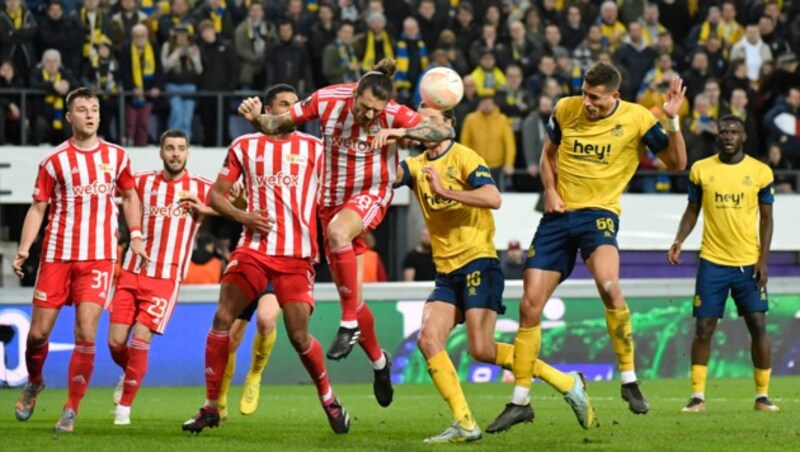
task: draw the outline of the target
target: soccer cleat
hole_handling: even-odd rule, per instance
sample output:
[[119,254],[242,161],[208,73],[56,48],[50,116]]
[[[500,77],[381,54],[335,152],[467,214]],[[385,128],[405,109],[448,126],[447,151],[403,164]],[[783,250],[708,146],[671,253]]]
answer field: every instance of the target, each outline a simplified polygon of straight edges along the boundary
[[517,405],[509,402],[502,413],[488,426],[486,431],[491,434],[501,432],[507,430],[513,426],[520,423],[528,423],[533,422],[535,415],[533,410],[530,404],[522,405]]
[[466,429],[456,422],[455,422],[440,434],[432,437],[427,438],[422,442],[431,444],[442,443],[450,443],[471,442],[479,440],[482,438],[482,433],[480,428],[476,423],[473,429]]
[[354,346],[360,338],[360,330],[358,327],[354,328],[339,327],[339,328],[333,342],[326,355],[330,359],[335,360],[339,360],[348,356]]
[[754,409],[759,411],[774,412],[779,411],[779,407],[775,405],[766,397],[760,397],[755,400]]
[[131,407],[124,407],[118,404],[115,410],[115,416],[114,425],[131,425],[130,417]]
[[250,415],[254,413],[258,407],[260,392],[261,374],[252,375],[248,372],[244,385],[239,407],[242,415]]
[[628,402],[630,411],[636,414],[646,414],[649,410],[649,405],[641,392],[639,387],[640,383],[637,381],[631,383],[623,384],[621,388],[621,397]]
[[123,392],[125,375],[122,375],[119,380],[115,388],[113,395],[113,401],[114,405],[119,405]]
[[705,402],[703,399],[696,397],[692,397],[689,401],[686,406],[681,409],[682,412],[688,413],[692,413],[701,412],[705,411]]
[[15,405],[15,415],[18,421],[27,421],[32,415],[34,411],[37,395],[46,388],[44,382],[36,384],[28,382],[22,391]]
[[68,408],[64,408],[61,415],[59,419],[55,425],[54,429],[56,433],[68,433],[73,432],[75,423],[76,413],[73,409]]
[[220,415],[217,409],[206,406],[203,406],[193,418],[183,423],[182,430],[197,434],[198,434],[205,428],[212,428],[219,427],[220,423]]
[[374,377],[373,388],[374,394],[380,406],[387,407],[392,403],[394,393],[391,378],[391,371],[392,359],[390,354],[383,349],[383,353],[386,359],[386,365],[382,369],[374,371]]
[[350,422],[349,414],[335,395],[329,403],[323,403],[322,406],[325,412],[332,430],[338,434],[344,434],[349,432]]
[[584,429],[588,429],[591,427],[599,427],[599,423],[595,412],[586,389],[586,382],[585,377],[582,373],[573,371],[569,373],[575,380],[574,386],[564,395],[564,399],[570,406],[575,414],[580,425]]

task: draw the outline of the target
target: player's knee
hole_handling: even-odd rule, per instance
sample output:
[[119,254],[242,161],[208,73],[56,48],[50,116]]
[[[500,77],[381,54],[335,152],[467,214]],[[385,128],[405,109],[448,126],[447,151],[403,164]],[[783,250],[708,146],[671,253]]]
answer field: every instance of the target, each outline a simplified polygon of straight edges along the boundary
[[228,306],[219,305],[214,317],[213,322],[213,328],[219,330],[230,330],[231,327],[235,319],[236,315]]
[[621,298],[621,294],[620,283],[618,279],[602,279],[597,282],[597,284],[600,294],[604,301],[606,300],[613,301],[617,299]]
[[45,332],[39,329],[31,328],[28,333],[27,342],[35,346],[39,346],[43,344],[48,341],[49,337],[49,332]]
[[336,248],[347,244],[351,242],[352,240],[349,233],[345,228],[341,227],[336,227],[332,226],[327,229],[327,238],[332,248]]
[[110,349],[113,349],[122,347],[126,345],[126,342],[124,338],[117,337],[113,335],[110,335],[108,339],[108,345]]
[[429,358],[436,354],[444,348],[444,346],[435,334],[433,334],[423,329],[418,336],[417,345],[419,349],[426,358]]
[[301,353],[307,350],[310,340],[310,336],[306,330],[296,330],[294,331],[289,331],[288,333],[289,339],[292,345],[295,350]]
[[88,342],[94,342],[96,335],[96,328],[91,325],[80,325],[75,328],[75,339],[78,340]]
[[713,328],[708,326],[709,325],[698,324],[695,333],[695,340],[702,343],[710,343],[713,335]]
[[538,295],[525,293],[520,303],[520,326],[525,327],[530,327],[538,325],[541,323],[541,316],[544,303]]
[[468,345],[470,355],[476,360],[482,362],[494,362],[495,347],[491,346],[494,345],[483,341],[470,341]]
[[268,335],[272,333],[276,328],[277,316],[271,315],[273,314],[269,314],[265,316],[259,316],[257,319],[256,324],[258,332],[264,335]]

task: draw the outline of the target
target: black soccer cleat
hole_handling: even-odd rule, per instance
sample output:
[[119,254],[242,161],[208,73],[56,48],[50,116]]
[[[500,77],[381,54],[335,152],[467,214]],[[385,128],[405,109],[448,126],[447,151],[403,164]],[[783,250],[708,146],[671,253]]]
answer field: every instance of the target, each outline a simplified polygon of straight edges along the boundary
[[374,377],[373,388],[374,394],[378,402],[381,407],[387,407],[393,402],[393,394],[394,392],[391,380],[391,368],[392,360],[390,354],[383,349],[383,353],[386,359],[386,365],[382,369],[374,371]]
[[621,388],[621,397],[628,402],[630,411],[636,414],[646,414],[649,410],[649,405],[639,388],[640,382],[636,381],[631,383],[623,384]]
[[349,414],[338,399],[334,395],[334,399],[329,403],[322,405],[328,419],[330,425],[333,431],[338,434],[344,434],[349,432],[350,422]]
[[530,404],[522,405],[518,405],[511,403],[507,403],[502,413],[487,427],[486,431],[491,434],[501,432],[509,429],[516,424],[533,422],[535,416],[532,408]]
[[210,407],[202,407],[196,415],[191,419],[183,423],[182,430],[197,434],[198,434],[205,428],[215,428],[220,426],[220,415],[218,410]]
[[339,328],[333,342],[326,355],[330,359],[335,360],[339,360],[348,356],[352,350],[353,346],[360,340],[360,330],[358,327],[354,328],[339,327]]

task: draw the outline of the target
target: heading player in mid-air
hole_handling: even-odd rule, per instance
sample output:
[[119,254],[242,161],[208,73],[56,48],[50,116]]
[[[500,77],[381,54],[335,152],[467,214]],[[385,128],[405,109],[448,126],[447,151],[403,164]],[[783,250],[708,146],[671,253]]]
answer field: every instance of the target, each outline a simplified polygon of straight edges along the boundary
[[766,330],[766,312],[768,308],[766,285],[768,277],[767,265],[773,230],[772,205],[774,201],[773,172],[767,165],[744,153],[743,144],[747,138],[742,120],[738,116],[728,115],[718,119],[718,154],[694,163],[690,171],[689,200],[673,244],[668,253],[668,261],[673,264],[679,263],[682,244],[695,227],[701,208],[704,220],[694,300],[695,332],[691,349],[691,374],[692,396],[682,412],[699,412],[705,410],[705,387],[712,337],[718,321],[723,315],[729,292],[735,301],[739,315],[743,316],[752,340],[751,353],[754,366],[755,394],[755,410],[778,411],[778,407],[769,400],[768,391],[771,369],[771,349]]
[[520,304],[520,326],[515,341],[513,370],[515,383],[511,402],[487,430],[491,433],[504,430],[531,417],[530,396],[531,379],[541,344],[541,315],[545,304],[561,281],[571,274],[578,250],[592,275],[604,304],[608,333],[618,360],[622,383],[621,394],[633,413],[646,414],[650,407],[641,392],[634,368],[634,345],[632,337],[631,315],[619,286],[619,256],[616,237],[618,231],[621,195],[638,167],[640,156],[648,147],[672,170],[682,170],[686,164],[686,151],[677,116],[685,92],[680,77],[672,80],[663,109],[668,119],[666,132],[653,114],[640,105],[620,100],[621,75],[612,64],[596,63],[585,75],[582,96],[565,97],[559,101],[547,125],[540,169],[545,191],[545,210],[530,247],[524,273],[524,294]]
[[[446,350],[448,335],[458,323],[466,322],[469,353],[477,360],[512,369],[514,349],[511,344],[497,343],[494,338],[497,315],[506,312],[501,299],[505,282],[493,241],[495,229],[491,209],[499,209],[501,202],[500,194],[483,159],[472,150],[452,140],[446,140],[440,143],[422,143],[426,150],[418,156],[401,161],[395,185],[405,185],[412,189],[418,200],[430,235],[437,272],[436,284],[425,305],[418,343],[420,350],[426,359],[430,375],[437,389],[453,411],[455,422],[442,433],[426,439],[426,443],[469,442],[481,439],[482,433],[471,412],[460,385],[458,374]],[[538,360],[537,373],[562,393],[585,429],[594,424],[594,416],[582,376],[575,371],[569,377]],[[423,118],[442,121],[453,127],[455,118],[452,110],[443,112],[423,105],[418,111]],[[384,134],[391,138],[400,138],[404,133],[390,130]]]
[[31,206],[24,221],[18,252],[12,265],[16,273],[22,278],[22,268],[49,206],[49,216],[44,239],[41,260],[34,292],[31,325],[28,335],[25,356],[29,379],[16,404],[15,415],[18,420],[27,421],[34,412],[36,397],[45,387],[42,371],[49,348],[48,339],[63,306],[75,304],[75,345],[68,369],[68,399],[54,428],[57,433],[72,432],[80,403],[86,392],[94,370],[96,329],[108,296],[117,252],[118,209],[115,199],[116,190],[121,191],[124,216],[131,232],[131,252],[147,261],[147,256],[142,242],[140,201],[136,193],[128,156],[125,149],[99,139],[97,135],[100,119],[100,108],[97,94],[86,88],[79,88],[66,95],[66,118],[73,130],[73,136],[47,155],[40,164]]
[[[189,139],[183,131],[172,129],[161,134],[159,155],[164,164],[161,171],[147,171],[134,174],[135,188],[142,204],[142,239],[150,259],[147,263],[129,249],[124,261],[110,310],[110,322],[108,344],[114,362],[122,368],[124,373],[114,393],[115,425],[128,425],[133,401],[147,371],[149,350],[154,334],[163,334],[175,308],[182,280],[186,275],[196,235],[205,216],[216,214],[207,205],[212,182],[185,169],[189,154]],[[127,343],[132,331],[132,339]]]
[[261,114],[261,101],[257,98],[246,99],[238,111],[260,131],[268,135],[280,134],[293,129],[297,125],[319,118],[325,153],[325,167],[323,172],[321,204],[319,214],[323,229],[326,255],[338,288],[342,309],[340,328],[326,356],[337,361],[347,356],[357,341],[364,349],[374,368],[374,393],[379,404],[384,407],[391,404],[393,397],[388,356],[380,347],[375,331],[373,314],[362,298],[363,262],[361,255],[367,248],[362,236],[379,225],[388,210],[393,193],[391,185],[394,181],[398,158],[395,145],[374,138],[385,128],[404,128],[405,137],[430,142],[439,142],[452,136],[454,130],[442,123],[430,122],[421,124],[416,112],[393,101],[395,62],[391,59],[384,59],[355,83],[330,86],[317,91],[282,115]]

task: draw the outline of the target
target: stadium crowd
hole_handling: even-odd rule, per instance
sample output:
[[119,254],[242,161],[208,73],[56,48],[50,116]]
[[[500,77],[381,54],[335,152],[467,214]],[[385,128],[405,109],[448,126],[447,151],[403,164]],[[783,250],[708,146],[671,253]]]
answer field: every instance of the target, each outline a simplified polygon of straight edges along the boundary
[[[354,81],[377,61],[388,56],[398,60],[396,86],[400,103],[418,104],[417,83],[427,68],[449,66],[463,76],[466,94],[456,111],[459,140],[483,155],[503,190],[539,191],[538,165],[545,123],[559,97],[580,94],[583,72],[595,61],[613,61],[623,74],[622,98],[645,105],[661,118],[665,90],[671,78],[682,76],[689,90],[680,114],[691,163],[714,152],[715,118],[730,112],[744,119],[748,130],[747,152],[782,170],[800,167],[800,74],[796,55],[800,48],[800,2],[788,0],[616,0],[503,0],[330,1],[320,0],[83,0],[5,0],[0,16],[0,143],[19,143],[22,120],[31,142],[56,144],[69,136],[63,110],[63,95],[80,84],[103,91],[101,135],[127,146],[152,145],[159,132],[171,127],[186,131],[193,143],[212,146],[217,142],[217,101],[224,99],[223,143],[250,129],[235,115],[235,91],[260,90],[277,83],[289,83],[302,94],[330,84]],[[646,175],[635,180],[631,190],[642,192],[685,192],[685,180],[657,173],[666,167],[649,153],[640,161]],[[45,90],[28,105],[27,118],[21,118],[18,88]],[[778,175],[778,192],[796,190],[794,176]],[[123,137],[118,136],[119,93],[125,91]],[[194,92],[230,93],[230,97],[188,97]]]

